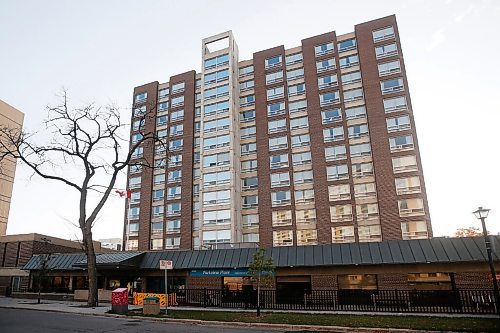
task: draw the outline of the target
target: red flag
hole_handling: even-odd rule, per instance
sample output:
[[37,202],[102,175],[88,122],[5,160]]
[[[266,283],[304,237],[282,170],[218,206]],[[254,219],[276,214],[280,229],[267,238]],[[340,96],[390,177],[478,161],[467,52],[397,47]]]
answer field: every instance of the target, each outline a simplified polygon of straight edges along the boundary
[[131,191],[129,190],[119,191],[121,190],[115,190],[116,194],[117,192],[118,194],[121,198],[125,197],[129,199],[131,198]]
[[126,190],[127,199],[130,199],[131,197],[131,190]]

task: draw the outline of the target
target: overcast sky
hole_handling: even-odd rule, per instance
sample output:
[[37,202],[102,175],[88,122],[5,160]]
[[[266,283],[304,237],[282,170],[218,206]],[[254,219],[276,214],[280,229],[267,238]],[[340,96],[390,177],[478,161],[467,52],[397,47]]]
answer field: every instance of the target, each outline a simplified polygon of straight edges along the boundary
[[[490,230],[500,232],[500,129],[500,45],[498,41],[500,29],[500,2],[491,0],[333,1],[294,0],[278,1],[147,1],[96,1],[0,0],[0,98],[25,113],[25,129],[29,131],[41,129],[41,123],[46,116],[45,105],[56,102],[55,95],[63,86],[67,88],[74,107],[93,101],[102,104],[115,103],[122,107],[125,119],[129,119],[133,87],[153,81],[166,82],[170,76],[193,69],[199,72],[201,68],[201,39],[228,30],[233,30],[240,52],[240,60],[250,59],[255,52],[283,44],[287,48],[299,46],[301,39],[331,31],[341,34],[354,31],[354,24],[393,14],[397,17],[417,129],[433,228],[435,236],[450,235],[460,226],[480,226],[471,213],[479,204],[492,210],[487,222]],[[76,193],[67,187],[35,177],[19,166],[15,182],[7,234],[36,232],[66,238],[81,238],[73,224],[77,217]],[[94,238],[122,237],[124,200],[114,197],[109,200],[94,229]],[[119,179],[119,187],[125,187],[125,174]]]

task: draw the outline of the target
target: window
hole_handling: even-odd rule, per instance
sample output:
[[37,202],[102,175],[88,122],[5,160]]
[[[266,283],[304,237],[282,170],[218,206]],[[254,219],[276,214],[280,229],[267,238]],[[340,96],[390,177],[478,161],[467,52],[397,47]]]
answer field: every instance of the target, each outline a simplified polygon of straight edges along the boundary
[[202,235],[203,239],[203,244],[205,245],[209,244],[213,244],[230,243],[231,239],[231,230],[219,230],[217,231],[203,231]]
[[209,116],[217,114],[221,114],[229,111],[229,101],[225,101],[216,103],[212,104],[209,104],[204,106],[204,114],[205,116]]
[[169,167],[173,167],[182,165],[182,155],[180,154],[176,155],[171,155],[169,161]]
[[158,201],[163,200],[165,192],[162,188],[161,190],[154,190],[152,195],[153,199],[153,201]]
[[132,144],[136,144],[137,142],[143,138],[143,135],[141,133],[137,133],[132,135]]
[[211,99],[224,97],[229,95],[229,85],[223,85],[214,88],[205,90],[204,93],[204,99],[207,100]]
[[209,138],[205,138],[203,142],[203,146],[204,150],[208,150],[229,146],[230,139],[230,135],[223,135],[221,136],[217,136]]
[[128,232],[129,236],[138,236],[139,228],[139,223],[130,223],[128,227]]
[[282,62],[282,58],[281,55],[280,55],[265,59],[265,68],[267,69],[275,67],[281,66]]
[[255,110],[248,110],[250,111],[245,111],[240,113],[240,121],[243,122],[247,122],[251,121],[255,119]]
[[374,42],[377,42],[389,39],[394,38],[394,28],[391,26],[376,30],[372,32]]
[[140,165],[130,165],[129,168],[129,173],[131,174],[135,173],[139,173],[142,172],[142,165],[138,164]]
[[268,116],[273,116],[278,115],[285,114],[285,103],[283,102],[279,102],[275,103],[267,105],[267,110]]
[[167,190],[167,199],[171,200],[176,199],[180,199],[181,197],[181,186],[177,186],[175,187],[168,187]]
[[359,124],[361,125],[356,125],[348,127],[348,135],[349,139],[359,138],[363,137],[368,136],[368,125],[366,124]]
[[[199,133],[201,130],[201,123],[200,121],[196,121],[195,123],[194,121],[194,131],[195,133]],[[198,145],[199,147],[199,144]]]
[[317,237],[317,230],[297,230],[297,246],[316,245],[318,244]]
[[254,71],[254,66],[252,65],[250,66],[243,67],[239,69],[239,76],[242,77],[250,75],[252,75]]
[[402,234],[403,240],[416,239],[427,239],[428,237],[427,223],[424,221],[411,221],[407,222],[402,222],[401,224]]
[[350,152],[351,158],[358,157],[367,156],[371,155],[371,145],[368,143],[363,143],[365,144],[351,145],[350,148]]
[[291,195],[289,189],[288,191],[284,191],[272,192],[271,195],[272,203],[272,207],[276,207],[280,206],[289,205],[291,202]]
[[386,94],[400,91],[404,90],[403,79],[401,78],[393,78],[395,79],[390,79],[385,81],[381,81],[381,88],[382,94]]
[[319,89],[322,89],[330,87],[337,86],[338,84],[337,75],[335,74],[331,74],[333,75],[329,75],[322,77],[318,78],[318,85]]
[[370,290],[377,290],[377,276],[373,274],[360,274],[356,275],[338,275],[338,283],[339,289]]
[[253,208],[258,206],[258,196],[256,195],[252,195],[250,196],[243,196],[242,199],[242,207],[245,208]]
[[320,94],[320,105],[323,106],[331,105],[340,102],[340,95],[338,91],[334,91],[336,92],[329,92],[324,94]]
[[157,175],[154,175],[154,185],[160,185],[165,183],[165,174],[161,174]]
[[204,133],[217,132],[227,130],[229,129],[230,123],[229,117],[224,117],[226,118],[221,118],[210,121],[208,121],[204,122],[203,129],[204,127]]
[[279,82],[283,81],[283,77],[284,77],[283,71],[277,71],[279,72],[275,72],[267,74],[266,75],[266,84],[270,84]]
[[158,116],[157,119],[157,126],[163,126],[167,124],[168,120],[168,116]]
[[287,130],[286,121],[286,119],[278,119],[280,120],[269,121],[268,124],[268,132],[269,134],[278,132],[285,131]]
[[271,151],[283,149],[287,149],[288,147],[287,135],[282,137],[270,138],[269,141],[269,150]]
[[414,155],[410,155],[406,156],[396,157],[392,158],[393,170],[394,173],[397,173],[413,171],[418,171],[417,163],[416,158]]
[[229,75],[229,71],[228,69],[224,69],[224,70],[219,71],[204,75],[204,81],[205,85],[217,83],[228,80]]
[[205,211],[203,214],[203,225],[219,225],[230,224],[231,222],[231,210],[219,210],[215,211]]
[[337,122],[342,121],[342,113],[340,108],[334,108],[336,109],[331,109],[323,111],[322,110],[321,116],[322,114],[322,124],[328,124]]
[[138,108],[135,108],[133,113],[134,117],[140,117],[145,115],[146,113],[146,106],[142,106]]
[[272,226],[275,227],[292,225],[292,215],[291,210],[280,210],[276,211],[272,211]]
[[169,88],[164,88],[166,89],[160,89],[158,93],[158,98],[160,99],[167,98],[169,95]]
[[249,106],[255,104],[255,96],[253,95],[249,95],[240,98],[240,107],[244,107]]
[[267,99],[268,101],[274,99],[279,98],[284,96],[284,87],[282,86],[280,87],[278,87],[267,89]]
[[128,210],[128,218],[131,220],[137,220],[139,218],[140,208],[138,207],[133,207]]
[[170,151],[174,151],[181,150],[183,147],[183,139],[177,139],[175,140],[171,140],[169,143],[169,149]]
[[154,168],[157,169],[164,169],[166,165],[166,159],[155,159],[154,162]]
[[275,169],[289,166],[288,155],[289,154],[280,154],[278,155],[274,155],[270,156],[270,167],[271,169]]
[[315,55],[318,56],[330,53],[333,53],[334,49],[334,45],[333,42],[329,42],[315,46]]
[[228,171],[219,171],[221,172],[208,173],[204,173],[203,176],[203,183],[204,187],[219,186],[219,185],[228,184],[230,181],[230,172]]
[[339,61],[340,68],[346,68],[354,66],[359,64],[359,60],[358,55],[351,55],[353,56],[343,57],[345,58],[340,58]]
[[241,172],[243,173],[248,172],[252,172],[257,170],[257,160],[250,160],[248,161],[242,161],[241,164]]
[[292,162],[294,166],[304,165],[309,164],[311,164],[311,153],[309,152],[304,152],[300,153],[296,153],[292,155]]
[[253,80],[248,80],[250,81],[245,81],[240,83],[240,91],[244,91],[253,89],[255,84]]
[[252,177],[248,178],[243,178],[241,179],[242,185],[242,190],[247,190],[256,189],[258,186],[258,178],[256,177]]
[[246,144],[241,144],[241,155],[247,155],[256,153],[257,149],[256,143],[248,143]]
[[178,249],[180,246],[180,237],[169,237],[165,238],[165,249]]
[[332,201],[347,200],[351,199],[351,195],[350,188],[349,184],[341,184],[339,185],[332,185],[328,186],[329,197],[329,201]]
[[330,181],[347,179],[349,178],[348,169],[347,165],[335,165],[333,166],[328,166],[327,169],[327,180]]
[[194,184],[193,187],[193,194],[194,196],[198,196],[200,192],[200,185],[198,184]]
[[298,101],[289,103],[288,108],[289,108],[289,112],[292,113],[304,111],[308,110],[307,109],[307,101],[305,100],[302,100]]
[[168,172],[168,176],[167,176],[169,184],[170,183],[174,183],[180,181],[182,176],[182,170],[173,170]]
[[172,93],[175,93],[184,91],[185,87],[185,82],[178,82],[180,83],[173,84],[172,87]]
[[395,181],[396,191],[398,195],[412,194],[417,193],[421,193],[421,186],[420,181],[418,176],[414,176],[412,177],[400,178],[396,178]]
[[181,211],[181,204],[182,203],[179,202],[175,203],[167,204],[166,209],[166,215],[169,216],[176,216],[180,215]]
[[304,171],[294,172],[293,176],[294,182],[294,184],[299,184],[312,183],[313,181],[313,171],[311,170],[306,170],[308,171]]
[[205,70],[217,67],[223,66],[228,64],[229,60],[229,58],[227,54],[225,54],[220,56],[208,59],[205,60],[204,65]]
[[308,128],[309,125],[307,117],[303,117],[299,118],[295,118],[290,120],[290,128],[291,130],[295,130],[304,128]]
[[345,139],[344,138],[344,131],[342,126],[337,127],[327,128],[323,129],[323,134],[324,142],[331,142],[341,140]]
[[373,164],[370,162],[366,163],[358,163],[352,164],[352,173],[354,178],[358,178],[366,176],[372,176],[373,174]]
[[290,185],[290,177],[288,172],[283,172],[285,173],[275,173],[270,175],[271,183],[271,187],[275,187],[288,186]]
[[352,221],[353,216],[352,215],[352,205],[348,204],[344,205],[331,206],[330,209],[331,222],[341,222]]
[[394,112],[408,110],[406,98],[405,96],[399,96],[392,98],[383,100],[385,113],[389,113]]
[[304,68],[300,68],[296,69],[287,71],[287,80],[290,81],[299,79],[304,77]]
[[354,197],[357,198],[376,198],[376,190],[375,183],[364,183],[360,184],[355,184],[354,187]]
[[326,161],[334,161],[343,160],[347,158],[346,149],[345,145],[341,145],[337,146],[325,147],[325,157]]
[[347,84],[351,84],[361,82],[362,79],[361,74],[359,71],[355,71],[357,72],[352,72],[344,74],[342,74],[341,78],[342,84],[347,85]]
[[356,89],[345,91],[344,92],[344,102],[351,102],[363,99],[363,89],[361,88],[357,89]]
[[162,234],[163,232],[163,222],[154,222],[152,223],[151,224],[151,233],[154,234]]
[[251,233],[247,234],[243,234],[242,237],[242,242],[246,243],[248,242],[255,243],[259,242],[259,234],[257,233]]
[[161,130],[157,131],[156,136],[157,134],[158,139],[163,139],[167,137],[167,130],[165,129],[166,130]]
[[155,145],[155,157],[162,156],[166,154],[166,145],[162,143]]
[[295,148],[305,146],[309,146],[310,144],[310,138],[309,134],[303,134],[301,135],[296,135],[291,137],[291,142],[292,148]]
[[303,58],[303,54],[301,53],[297,53],[295,54],[289,55],[285,57],[285,59],[286,65],[290,65],[295,64],[301,62],[302,62]]
[[253,215],[242,215],[242,226],[247,228],[251,227],[255,227],[259,225],[259,215],[255,214],[251,214]]
[[183,120],[184,118],[184,110],[179,110],[172,112],[170,116],[172,122],[177,121]]
[[347,120],[362,118],[366,116],[366,108],[363,106],[358,106],[354,108],[345,109],[345,115]]
[[301,204],[314,203],[315,196],[314,195],[314,190],[310,189],[307,189],[303,190],[297,190],[294,192],[295,200],[295,204],[297,205]]
[[198,90],[201,88],[201,79],[197,79],[195,82],[195,89]]
[[350,243],[355,242],[354,230],[354,226],[340,226],[338,227],[332,227],[332,243]]
[[222,190],[224,191],[219,191],[205,192],[203,195],[203,204],[206,205],[213,205],[226,204],[230,202],[230,190]]
[[384,76],[402,72],[401,71],[401,67],[400,62],[399,60],[395,60],[390,62],[379,64],[378,65],[379,76]]
[[414,198],[410,199],[404,199],[398,200],[399,211],[399,215],[402,217],[415,216],[425,215],[423,200],[418,198]]
[[390,148],[391,152],[396,152],[401,151],[412,150],[414,149],[414,145],[412,135],[404,135],[406,136],[401,136],[389,138]]
[[141,192],[131,192],[130,195],[130,203],[133,204],[138,203],[140,202]]
[[392,44],[381,45],[383,46],[378,46],[375,48],[376,58],[377,59],[388,57],[393,55],[397,55],[398,53],[397,45],[394,43],[390,43]]
[[342,41],[341,41],[337,43],[338,52],[343,52],[351,50],[356,49],[356,39],[350,39]]
[[293,246],[293,231],[291,230],[282,230],[278,231],[273,231],[273,245],[274,247],[287,246]]
[[194,168],[193,171],[193,180],[197,180],[200,179],[201,175],[201,173],[200,168]]
[[141,185],[141,177],[134,177],[129,179],[129,188],[131,189],[135,188],[139,188]]
[[170,136],[175,136],[182,135],[183,133],[183,124],[178,124],[170,127]]
[[178,219],[174,220],[167,221],[166,226],[166,231],[169,232],[180,232],[181,225],[181,221]]
[[396,118],[390,118],[386,119],[387,126],[387,130],[389,133],[392,132],[401,131],[406,130],[411,128],[409,116],[404,115],[406,116],[394,117]]
[[256,128],[255,126],[251,126],[251,127],[240,128],[240,135],[241,139],[254,138],[255,138],[256,134]]
[[172,98],[171,103],[172,108],[174,107],[178,107],[183,105],[184,103],[184,97],[183,95],[181,96],[177,96],[179,97]]
[[299,223],[316,223],[316,210],[314,209],[307,209],[305,210],[298,210],[295,212],[296,216],[296,222]]
[[141,158],[143,155],[144,148],[141,146],[137,147],[136,147],[133,152],[132,151],[131,157],[135,159],[136,158]]
[[288,86],[288,96],[291,97],[305,94],[305,84],[300,84],[296,85]]
[[161,217],[163,215],[164,211],[164,206],[153,206],[152,209],[152,213],[154,218],[157,217]]
[[145,102],[147,98],[147,92],[142,92],[144,93],[140,93],[135,96],[135,102],[138,103]]
[[316,62],[317,73],[320,73],[325,71],[332,70],[336,68],[335,59],[333,58],[329,59],[327,59],[320,61]]
[[132,130],[135,131],[141,130],[144,129],[145,121],[144,119],[140,119],[142,120],[137,120],[133,122]]

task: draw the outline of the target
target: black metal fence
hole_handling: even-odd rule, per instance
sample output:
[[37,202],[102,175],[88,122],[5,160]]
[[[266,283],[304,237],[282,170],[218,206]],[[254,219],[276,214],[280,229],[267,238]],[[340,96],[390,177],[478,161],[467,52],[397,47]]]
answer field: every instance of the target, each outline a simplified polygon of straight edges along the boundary
[[[305,310],[328,311],[349,311],[413,313],[457,313],[480,314],[496,314],[496,309],[494,298],[493,290],[456,290],[452,291],[392,290],[314,290],[307,292],[300,296],[281,294],[273,290],[261,290],[260,308],[272,310]],[[215,289],[186,289],[177,293],[177,302],[181,306],[211,307],[252,309],[257,307],[257,291],[231,291]]]

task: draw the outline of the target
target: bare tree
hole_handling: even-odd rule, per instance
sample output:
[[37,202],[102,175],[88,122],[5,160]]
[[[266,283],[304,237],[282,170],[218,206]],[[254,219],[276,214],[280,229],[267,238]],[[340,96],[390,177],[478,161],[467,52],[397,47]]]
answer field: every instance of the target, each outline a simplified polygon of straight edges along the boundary
[[[153,145],[159,141],[154,131],[148,133],[144,132],[144,126],[140,126],[140,135],[136,136],[132,145],[128,149],[128,128],[120,119],[119,109],[113,106],[99,107],[91,103],[81,108],[70,108],[66,90],[60,96],[60,102],[55,106],[47,106],[48,115],[44,128],[52,134],[51,140],[45,144],[40,144],[39,133],[28,133],[18,129],[0,128],[0,161],[11,159],[19,160],[31,169],[34,174],[46,179],[61,182],[77,192],[79,196],[78,209],[78,226],[81,230],[83,247],[87,257],[89,288],[88,306],[97,306],[97,281],[96,258],[93,241],[92,229],[97,217],[113,190],[118,176],[128,165],[143,165],[150,167],[145,159],[137,157],[134,153],[139,147]],[[148,110],[142,113],[141,125],[149,118],[154,116],[154,105],[150,105]],[[92,199],[96,196],[97,200],[95,204]]]

